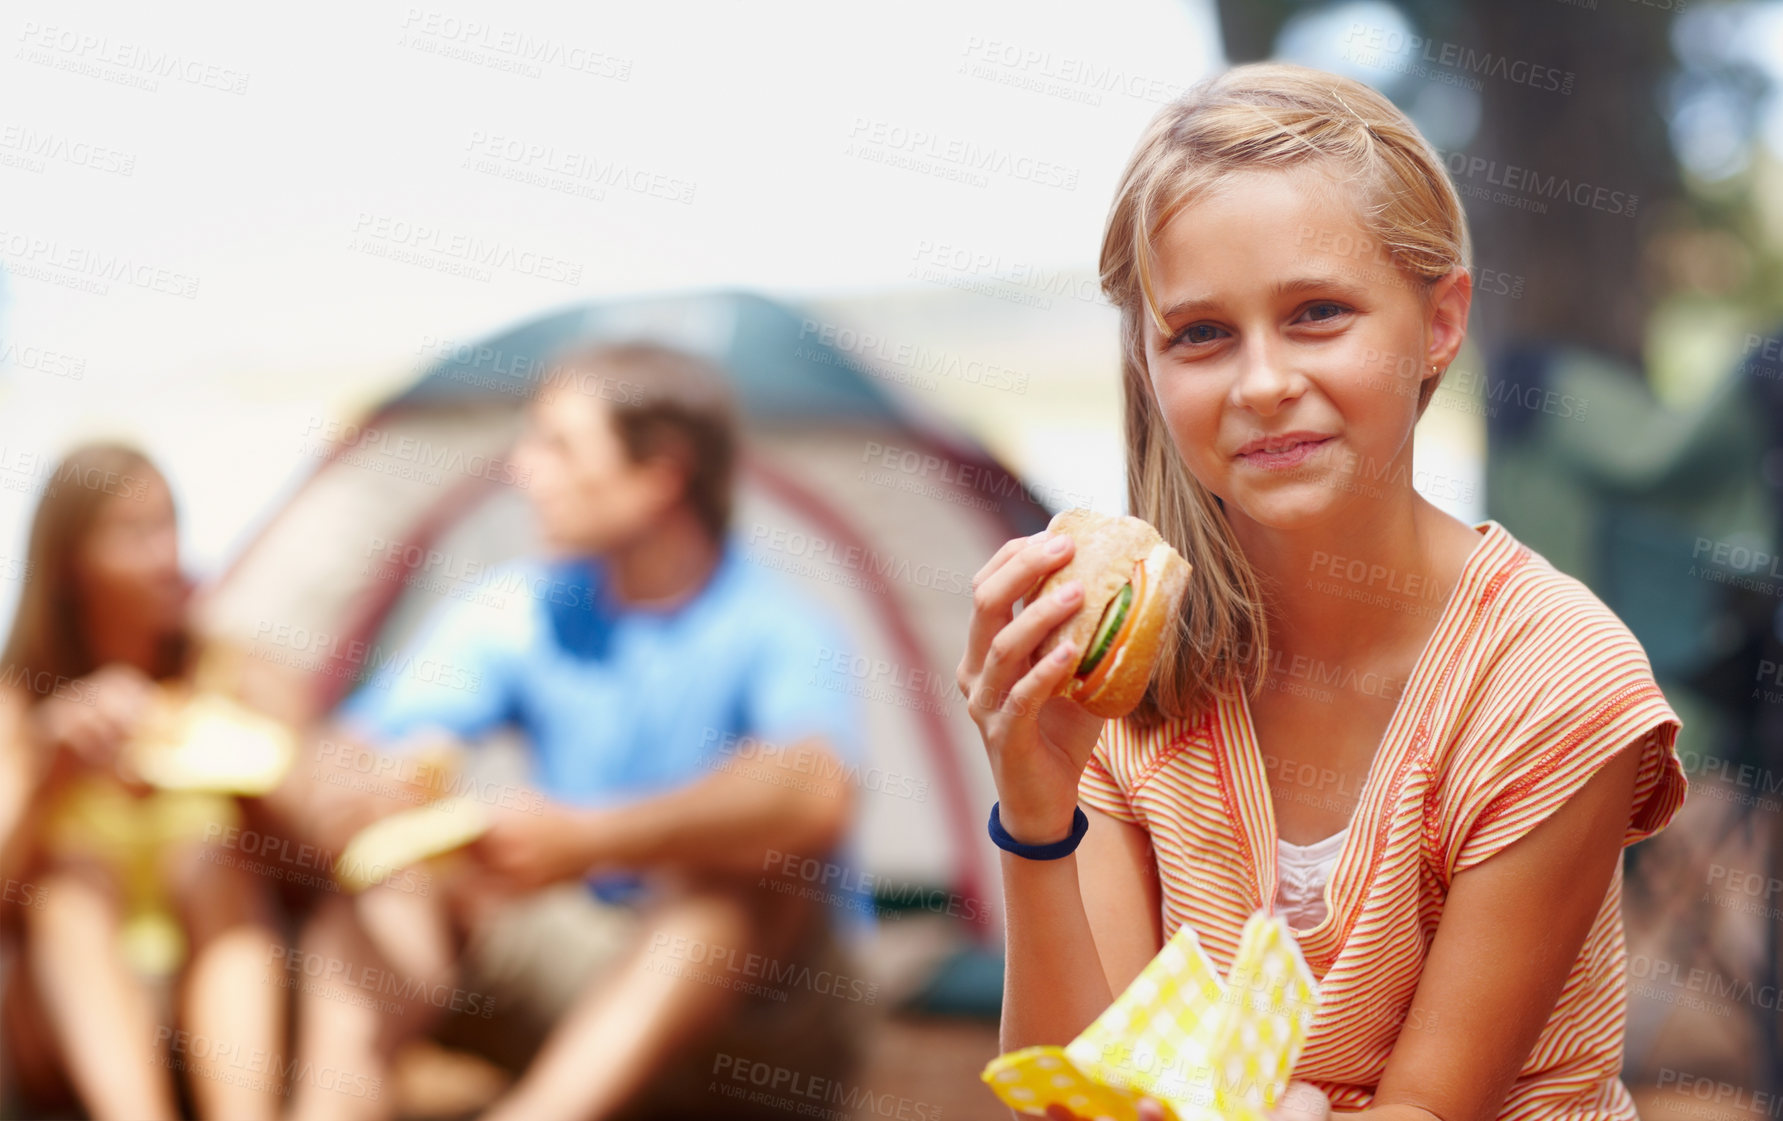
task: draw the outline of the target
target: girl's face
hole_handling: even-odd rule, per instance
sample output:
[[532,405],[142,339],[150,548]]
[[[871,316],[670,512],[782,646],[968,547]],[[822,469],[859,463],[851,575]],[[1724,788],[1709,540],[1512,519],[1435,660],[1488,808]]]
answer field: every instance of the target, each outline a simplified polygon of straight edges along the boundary
[[1192,474],[1223,501],[1229,519],[1286,529],[1356,512],[1358,503],[1411,492],[1411,441],[1420,383],[1455,358],[1465,331],[1470,282],[1461,269],[1438,281],[1426,306],[1415,282],[1393,265],[1361,218],[1350,191],[1312,166],[1290,170],[1244,172],[1174,216],[1158,237],[1152,270],[1154,293],[1168,333],[1145,316],[1145,348],[1151,383],[1176,446]]
[[170,488],[158,475],[148,475],[134,493],[113,494],[102,502],[79,552],[77,563],[80,592],[89,617],[152,634],[172,633],[182,625],[189,587],[180,567],[177,521]]

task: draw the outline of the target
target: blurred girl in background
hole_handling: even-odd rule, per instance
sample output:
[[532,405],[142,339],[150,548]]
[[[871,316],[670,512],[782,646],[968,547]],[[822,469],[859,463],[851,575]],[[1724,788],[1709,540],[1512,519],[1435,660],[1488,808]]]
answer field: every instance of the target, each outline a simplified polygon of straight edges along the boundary
[[34,516],[22,594],[0,669],[0,764],[7,772],[0,804],[0,874],[24,885],[0,920],[10,938],[23,940],[21,965],[7,987],[6,1024],[17,1082],[40,1097],[59,1089],[51,1072],[59,1067],[87,1112],[95,1118],[140,1121],[180,1117],[175,1071],[191,1071],[190,1094],[201,1117],[248,1121],[278,1115],[279,1042],[284,1024],[283,968],[275,967],[270,888],[213,846],[240,819],[236,800],[222,795],[152,791],[128,774],[128,743],[142,725],[157,686],[188,676],[194,661],[172,490],[141,452],[108,443],[75,449],[57,468]]

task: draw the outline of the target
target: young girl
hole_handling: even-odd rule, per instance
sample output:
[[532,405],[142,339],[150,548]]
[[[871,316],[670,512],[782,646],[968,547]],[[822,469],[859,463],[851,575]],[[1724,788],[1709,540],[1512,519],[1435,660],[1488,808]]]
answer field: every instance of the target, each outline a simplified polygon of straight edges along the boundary
[[[237,822],[237,803],[223,795],[149,791],[120,777],[119,758],[147,712],[153,687],[188,674],[194,662],[171,490],[147,458],[131,448],[99,443],[74,450],[60,463],[33,520],[26,573],[13,629],[0,660],[0,755],[17,787],[4,800],[29,804],[0,854],[0,864],[33,888],[31,905],[0,916],[0,925],[23,929],[23,968],[9,993],[8,1028],[26,1027],[7,1042],[25,1052],[18,1069],[47,1090],[46,1069],[59,1062],[89,1116],[137,1120],[178,1117],[176,1072],[189,1069],[191,1094],[200,1116],[245,1121],[278,1115],[277,1061],[284,1016],[282,970],[272,965],[271,886],[235,864],[209,840]],[[161,1021],[150,975],[181,962],[178,1035]]]
[[1296,66],[1257,63],[1230,70],[1163,111],[1142,139],[1119,188],[1102,247],[1102,286],[1122,315],[1129,503],[1195,566],[1188,595],[1145,701],[1129,718],[1106,723],[1053,694],[1083,653],[1069,645],[1036,663],[1034,648],[1081,605],[1076,583],[1014,612],[1016,600],[1073,554],[1064,536],[1011,540],[980,570],[959,682],[985,742],[1007,835],[1019,847],[1082,839],[1075,854],[1002,855],[1008,919],[1002,1048],[1067,1043],[1105,1009],[1180,926],[1191,926],[1220,970],[1229,970],[1245,918],[1263,908],[1288,918],[1323,996],[1281,1117],[1357,1116],[1408,1121],[1636,1119],[1619,1073],[1625,1012],[1620,850],[1662,828],[1682,803],[1686,781],[1673,747],[1679,727],[1638,642],[1601,601],[1491,520],[1470,526],[1433,507],[1412,487],[1412,429],[1463,343],[1472,289],[1463,208],[1436,152],[1389,101],[1357,82]]

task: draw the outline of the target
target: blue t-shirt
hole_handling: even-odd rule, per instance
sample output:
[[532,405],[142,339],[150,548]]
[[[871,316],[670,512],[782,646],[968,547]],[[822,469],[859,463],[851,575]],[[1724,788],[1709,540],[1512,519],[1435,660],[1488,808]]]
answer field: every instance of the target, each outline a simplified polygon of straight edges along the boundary
[[[488,587],[519,590],[441,606],[402,655],[391,659],[345,703],[340,716],[353,730],[388,749],[419,730],[439,729],[464,740],[476,739],[503,725],[516,725],[530,741],[536,785],[554,800],[584,808],[624,804],[695,783],[719,770],[767,776],[761,752],[820,737],[833,760],[809,752],[789,754],[796,766],[857,782],[864,760],[861,714],[845,673],[852,647],[837,621],[774,573],[749,561],[739,540],[728,536],[710,580],[692,598],[666,610],[618,604],[607,591],[605,567],[600,561],[521,562],[491,575]],[[844,909],[863,911],[857,897]]]

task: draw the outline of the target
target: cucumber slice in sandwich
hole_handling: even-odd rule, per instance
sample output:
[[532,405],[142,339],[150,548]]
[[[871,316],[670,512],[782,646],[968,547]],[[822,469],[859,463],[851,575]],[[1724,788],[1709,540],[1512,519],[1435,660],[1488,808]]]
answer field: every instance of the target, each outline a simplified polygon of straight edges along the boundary
[[1133,584],[1124,584],[1105,610],[1097,630],[1076,671],[1077,677],[1091,673],[1107,654],[1131,606],[1134,594]]

